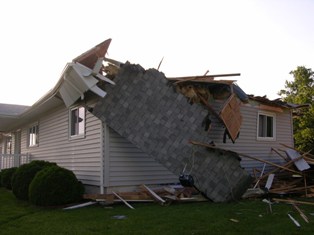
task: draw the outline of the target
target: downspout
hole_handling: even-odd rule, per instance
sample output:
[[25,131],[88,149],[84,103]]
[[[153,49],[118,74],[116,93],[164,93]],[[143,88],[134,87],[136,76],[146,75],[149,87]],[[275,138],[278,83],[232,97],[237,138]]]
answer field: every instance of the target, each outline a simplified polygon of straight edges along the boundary
[[100,141],[100,194],[104,194],[104,156],[105,158],[104,149],[104,138],[105,126],[102,124],[104,124],[101,120],[101,124]]
[[109,186],[109,152],[110,154],[109,147],[109,129],[105,122],[102,122],[101,141],[101,160],[100,187],[100,193],[103,194],[104,194],[104,188]]

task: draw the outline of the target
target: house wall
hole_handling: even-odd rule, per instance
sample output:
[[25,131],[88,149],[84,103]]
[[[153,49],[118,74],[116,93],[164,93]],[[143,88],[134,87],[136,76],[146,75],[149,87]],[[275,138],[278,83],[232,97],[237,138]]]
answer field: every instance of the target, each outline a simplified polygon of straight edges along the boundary
[[39,119],[29,123],[30,125],[37,121],[39,125],[39,145],[36,147],[27,147],[27,138],[28,126],[22,127],[22,132],[21,153],[31,153],[31,160],[44,160],[57,163],[57,164],[74,172],[79,180],[88,185],[99,186],[100,182],[100,173],[101,167],[100,163],[101,149],[101,135],[102,125],[100,120],[87,111],[86,112],[86,127],[85,138],[70,140],[68,134],[69,130],[68,127],[69,111],[64,107],[55,110],[40,117]]
[[[215,143],[219,147],[228,149],[245,154],[276,163],[283,163],[284,161],[276,152],[272,151],[272,148],[281,149],[286,149],[280,144],[282,143],[290,146],[294,146],[293,135],[292,115],[290,110],[287,109],[282,112],[272,112],[276,114],[276,141],[271,141],[257,140],[257,127],[258,111],[263,111],[259,108],[259,104],[251,101],[247,104],[243,104],[241,107],[242,123],[239,138],[233,143],[227,136],[226,143],[223,143],[223,139],[224,129],[216,119],[213,119],[212,129],[209,132],[209,136]],[[253,169],[256,168],[260,170],[263,168],[264,163],[256,161],[240,156],[242,159],[241,164],[249,173],[253,173]],[[215,108],[218,110],[222,106],[223,102],[217,102]],[[267,164],[266,169],[270,169],[272,167]]]
[[[158,163],[111,129],[109,131],[108,140],[103,139],[103,126],[106,128],[98,118],[86,110],[86,127],[85,138],[80,139],[70,140],[68,134],[68,127],[69,111],[66,107],[61,107],[40,117],[38,120],[34,120],[22,128],[21,139],[21,153],[31,153],[31,160],[43,160],[53,162],[74,172],[78,179],[86,185],[89,192],[99,192],[99,188],[103,183],[106,188],[112,188],[119,187],[121,190],[142,184],[157,184],[178,182],[178,176],[175,176]],[[36,121],[39,125],[39,145],[35,147],[27,147],[28,128]],[[104,177],[102,182],[101,177]]]
[[131,186],[145,184],[157,184],[174,183],[178,182],[178,175],[175,175],[168,170],[163,166],[157,162],[126,139],[121,136],[111,128],[108,128],[110,138],[109,151],[110,157],[109,162],[109,179],[107,183],[107,187],[112,187]]

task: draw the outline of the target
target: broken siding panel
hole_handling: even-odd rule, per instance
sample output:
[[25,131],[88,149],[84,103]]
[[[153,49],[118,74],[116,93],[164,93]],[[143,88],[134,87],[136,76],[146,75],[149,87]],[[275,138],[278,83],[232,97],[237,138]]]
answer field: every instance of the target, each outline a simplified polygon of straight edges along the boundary
[[141,184],[150,184],[171,183],[178,182],[178,176],[173,174],[160,164],[146,154],[144,153],[131,143],[111,129],[110,130],[110,158],[109,162],[110,166],[109,181],[109,186],[131,186]]
[[99,186],[100,178],[100,160],[101,154],[100,141],[101,121],[90,113],[86,111],[86,123],[85,138],[72,140],[69,140],[68,129],[68,109],[64,108],[59,108],[44,116],[40,117],[39,122],[39,147],[27,148],[27,127],[26,125],[22,132],[22,153],[28,152],[32,154],[32,160],[44,160],[54,162],[61,166],[73,171],[79,180],[86,184]]

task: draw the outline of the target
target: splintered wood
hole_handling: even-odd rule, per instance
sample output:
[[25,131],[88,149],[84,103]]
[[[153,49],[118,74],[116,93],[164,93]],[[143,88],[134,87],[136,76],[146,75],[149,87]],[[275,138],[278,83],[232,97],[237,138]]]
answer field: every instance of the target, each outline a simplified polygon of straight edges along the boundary
[[[272,170],[267,172],[263,172],[258,176],[255,175],[256,179],[254,183],[254,189],[257,188],[264,189],[266,194],[267,193],[274,195],[285,196],[285,195],[289,196],[308,197],[314,197],[314,170],[312,166],[314,162],[314,156],[308,152],[304,153],[299,152],[295,149],[286,145],[280,144],[286,148],[284,149],[278,149],[272,148],[271,150],[277,154],[281,158],[286,161],[281,165],[275,164],[277,165],[271,164],[276,167]],[[245,197],[255,197],[261,195],[254,195],[251,189],[251,193],[245,195]]]

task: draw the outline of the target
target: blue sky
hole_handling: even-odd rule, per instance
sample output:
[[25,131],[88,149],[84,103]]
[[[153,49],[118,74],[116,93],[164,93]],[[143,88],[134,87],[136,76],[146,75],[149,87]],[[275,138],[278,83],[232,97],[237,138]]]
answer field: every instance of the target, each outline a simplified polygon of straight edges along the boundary
[[207,0],[188,1],[184,0],[156,0],[146,1],[142,0],[124,1],[91,0],[87,1],[78,0],[52,1],[28,0],[11,0],[0,2],[0,21],[1,27],[0,50],[1,82],[0,103],[9,103],[31,105],[52,88],[57,82],[67,62],[108,38],[113,38],[107,56],[120,61],[140,64],[145,68],[157,68],[160,60],[164,57],[160,70],[170,77],[179,76],[202,75],[209,69],[209,74],[234,73],[241,73],[241,77],[234,77],[240,87],[248,94],[265,95],[271,99],[278,98],[277,92],[284,87],[285,81],[293,79],[289,72],[299,66],[305,66],[314,70],[314,1],[308,0],[219,0],[215,1]]

